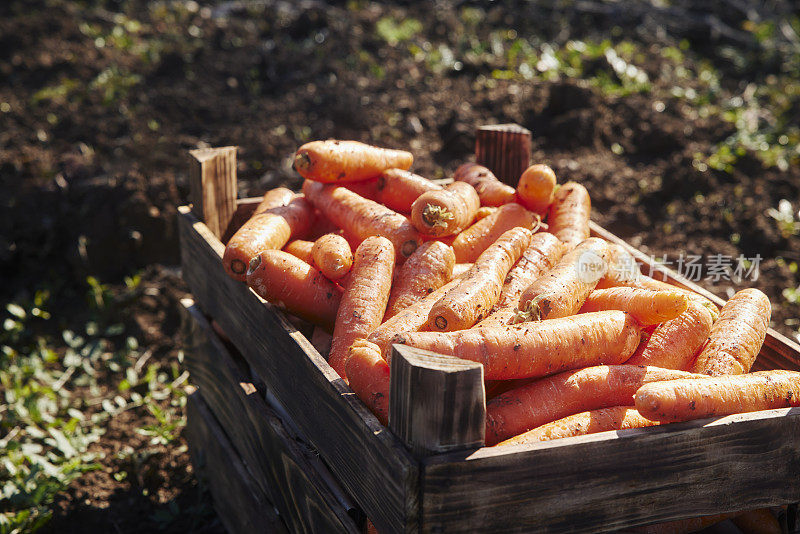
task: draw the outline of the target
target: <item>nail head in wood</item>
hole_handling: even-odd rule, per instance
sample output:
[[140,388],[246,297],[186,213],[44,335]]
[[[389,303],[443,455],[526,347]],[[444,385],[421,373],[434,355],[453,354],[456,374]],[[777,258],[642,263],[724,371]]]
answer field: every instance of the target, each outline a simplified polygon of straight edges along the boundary
[[499,125],[488,125],[479,127],[476,133],[475,152],[476,162],[490,169],[500,181],[515,187],[521,175],[530,164],[531,138],[531,131],[517,124],[501,124]]
[[391,365],[389,428],[404,441],[414,455],[421,456],[450,451],[475,448],[484,446],[486,406],[482,364],[407,346],[394,344]]
[[237,186],[236,155],[237,147],[233,146],[190,150],[190,199],[193,205],[192,210],[195,215],[207,225],[218,238],[222,237],[230,222],[236,209]]

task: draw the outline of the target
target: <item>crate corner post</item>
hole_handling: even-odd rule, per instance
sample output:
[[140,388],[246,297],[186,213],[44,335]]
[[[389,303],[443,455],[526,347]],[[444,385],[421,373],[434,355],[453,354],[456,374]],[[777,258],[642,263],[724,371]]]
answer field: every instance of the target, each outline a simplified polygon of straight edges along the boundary
[[204,222],[216,237],[222,238],[225,233],[237,207],[237,146],[228,146],[227,147],[194,149],[188,152],[189,164],[190,199],[192,206],[192,211],[198,219]]
[[486,125],[478,127],[475,138],[475,153],[476,163],[485,167],[492,171],[499,180],[515,188],[520,177],[530,164],[531,140],[531,131],[518,124],[500,124],[498,125]]

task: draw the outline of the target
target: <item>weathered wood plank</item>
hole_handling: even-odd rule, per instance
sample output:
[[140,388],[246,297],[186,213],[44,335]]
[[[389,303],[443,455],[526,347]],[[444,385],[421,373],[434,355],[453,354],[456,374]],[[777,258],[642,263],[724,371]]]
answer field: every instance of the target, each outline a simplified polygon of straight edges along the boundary
[[237,161],[236,154],[237,146],[200,149],[189,151],[190,167],[189,171],[190,197],[195,215],[205,222],[215,236],[220,237],[224,234],[236,208],[237,186]]
[[200,479],[206,481],[213,498],[214,507],[222,523],[229,532],[288,533],[286,527],[274,510],[266,495],[255,485],[241,460],[204,402],[199,391],[189,395],[187,403],[187,425],[185,429],[194,468]]
[[476,130],[475,150],[476,162],[490,169],[498,179],[515,188],[521,175],[530,164],[531,138],[531,132],[522,126],[516,124],[485,125]]
[[426,532],[490,531],[495,532],[604,532],[635,525],[798,502],[800,492],[800,407],[735,415],[719,419],[688,422],[652,428],[603,433],[551,441],[529,446],[487,447],[468,455],[454,453],[425,459],[422,476],[421,531]]
[[180,207],[179,214],[183,276],[203,310],[215,318],[248,362],[254,373],[267,387],[267,394],[277,400],[304,437],[315,447],[344,487],[382,533],[413,531],[417,530],[418,465],[398,439],[374,418],[304,336],[290,325],[281,311],[261,299],[244,285],[229,278],[222,269],[221,260],[224,248],[204,224],[197,220],[187,207]]
[[[328,487],[330,477],[324,478],[322,472],[327,470],[322,464],[288,435],[281,422],[252,385],[242,375],[226,349],[198,308],[190,299],[184,299],[185,363],[190,372],[192,382],[199,387],[204,399],[241,457],[252,478],[273,503],[288,526],[295,532],[360,532],[359,528],[342,504],[343,499]],[[354,515],[360,515],[359,511],[350,509]]]

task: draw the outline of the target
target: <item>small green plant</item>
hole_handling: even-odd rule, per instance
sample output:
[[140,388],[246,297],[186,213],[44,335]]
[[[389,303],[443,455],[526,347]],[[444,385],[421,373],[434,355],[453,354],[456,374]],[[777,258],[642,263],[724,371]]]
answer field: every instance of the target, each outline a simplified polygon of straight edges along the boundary
[[787,238],[800,234],[800,210],[795,214],[791,203],[785,199],[780,199],[777,209],[771,208],[767,210],[766,214],[775,220],[782,237]]
[[416,19],[410,18],[404,18],[401,22],[397,22],[393,17],[385,16],[378,20],[376,24],[376,32],[378,36],[392,46],[395,46],[400,43],[411,39],[419,33],[423,28],[422,23]]
[[800,304],[800,285],[796,288],[786,288],[782,291],[782,295],[786,301],[792,304]]

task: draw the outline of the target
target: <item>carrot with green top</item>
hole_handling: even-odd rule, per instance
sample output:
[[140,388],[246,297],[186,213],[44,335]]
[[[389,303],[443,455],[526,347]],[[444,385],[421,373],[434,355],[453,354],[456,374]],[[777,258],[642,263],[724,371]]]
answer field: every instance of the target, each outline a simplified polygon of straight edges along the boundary
[[535,232],[541,223],[540,217],[515,203],[502,205],[497,211],[473,224],[455,237],[452,243],[457,263],[472,263],[493,243],[505,232],[516,227],[523,227]]
[[528,209],[539,214],[545,214],[553,201],[556,188],[556,177],[554,172],[549,166],[541,164],[537,164],[531,166],[523,172],[517,186],[517,197],[520,203]]
[[345,238],[340,235],[334,234],[327,234],[315,240],[312,250],[312,256],[314,264],[327,277],[332,280],[338,280],[345,276],[350,271],[353,260],[353,255],[350,246]]
[[481,205],[495,207],[514,202],[515,198],[515,189],[497,179],[495,175],[487,168],[474,163],[465,163],[458,167],[453,176],[453,180],[458,181],[465,182],[474,187],[480,198]]
[[300,147],[295,154],[293,168],[305,179],[328,183],[361,181],[376,177],[386,170],[392,168],[409,169],[413,162],[413,155],[406,151],[382,148],[355,141],[328,140],[309,142]]
[[570,249],[575,247],[591,235],[589,226],[591,203],[588,191],[581,185],[575,182],[567,182],[558,188],[549,209],[548,221],[549,231],[561,240]]
[[346,362],[346,374],[351,388],[383,425],[388,425],[388,420],[390,381],[390,369],[386,361],[382,358],[380,350],[377,345],[362,339],[358,339],[350,346],[349,355]]
[[480,205],[480,199],[472,186],[463,182],[454,182],[442,190],[429,191],[419,196],[412,205],[411,212],[411,222],[421,232],[435,237],[457,234],[471,224]]
[[455,263],[455,258],[452,247],[436,241],[429,241],[419,247],[398,270],[391,292],[384,319],[389,319],[405,308],[417,302],[447,283],[453,278],[453,270]]
[[621,310],[630,313],[644,326],[658,324],[676,318],[688,308],[689,300],[687,296],[678,290],[662,291],[655,291],[625,287],[605,289],[596,289],[591,292],[581,308],[580,313],[613,309]]

